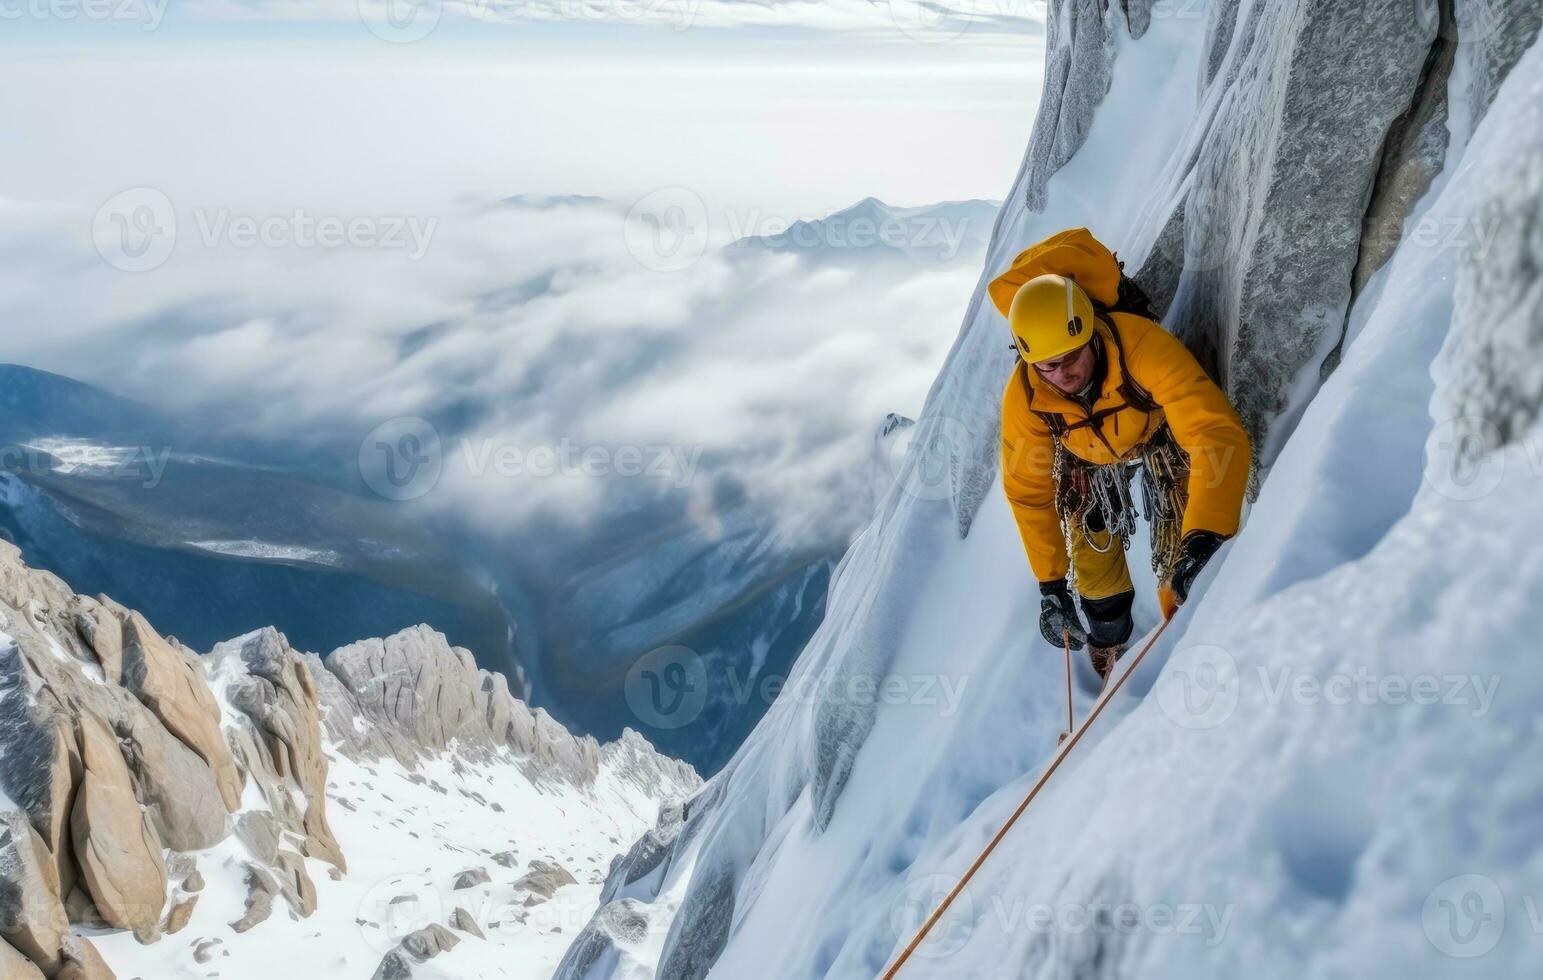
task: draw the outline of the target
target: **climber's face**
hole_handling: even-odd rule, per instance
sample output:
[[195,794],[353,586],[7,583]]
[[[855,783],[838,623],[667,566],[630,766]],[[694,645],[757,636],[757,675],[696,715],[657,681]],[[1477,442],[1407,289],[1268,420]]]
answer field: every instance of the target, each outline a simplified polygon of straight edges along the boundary
[[1090,343],[1060,357],[1035,363],[1033,366],[1038,375],[1064,393],[1074,394],[1083,390],[1092,378],[1095,368],[1094,346]]

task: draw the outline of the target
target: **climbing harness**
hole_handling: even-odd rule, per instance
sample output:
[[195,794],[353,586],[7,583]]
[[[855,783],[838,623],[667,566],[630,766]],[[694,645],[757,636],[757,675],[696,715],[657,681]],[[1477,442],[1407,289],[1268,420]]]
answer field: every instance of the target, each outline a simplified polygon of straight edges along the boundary
[[1138,471],[1141,478],[1142,514],[1148,523],[1152,569],[1157,581],[1165,581],[1181,554],[1182,526],[1189,469],[1188,457],[1164,422],[1142,448],[1136,459],[1108,464],[1091,464],[1070,453],[1056,436],[1052,475],[1057,494],[1056,503],[1069,556],[1069,585],[1075,593],[1075,531],[1096,553],[1107,554],[1118,543],[1127,550],[1137,529],[1136,510],[1131,485]]
[[893,980],[931,931],[1031,804],[1092,724],[1161,637],[1173,619],[1165,619],[1131,660],[1128,666],[1098,697],[1084,722],[1073,730],[1071,736],[1062,743],[1046,769],[1035,782],[1024,799],[979,855],[954,887],[925,921],[895,961],[882,975],[881,980]]

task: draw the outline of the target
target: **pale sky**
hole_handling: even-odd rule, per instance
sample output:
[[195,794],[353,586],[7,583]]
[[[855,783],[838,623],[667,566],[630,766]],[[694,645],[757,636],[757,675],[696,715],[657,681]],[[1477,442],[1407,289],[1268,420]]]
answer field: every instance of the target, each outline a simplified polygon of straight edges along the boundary
[[[155,185],[183,206],[415,205],[462,197],[576,193],[627,199],[663,186],[689,186],[716,210],[768,208],[791,217],[814,217],[872,194],[899,205],[1003,195],[1016,169],[1039,96],[1042,34],[970,31],[942,43],[840,31],[694,28],[688,32],[590,24],[448,27],[415,44],[386,44],[355,24],[189,24],[173,6],[159,31],[141,34],[128,25],[8,23],[0,34],[0,196],[36,204],[87,204],[130,186]],[[5,6],[76,0],[0,0]]]

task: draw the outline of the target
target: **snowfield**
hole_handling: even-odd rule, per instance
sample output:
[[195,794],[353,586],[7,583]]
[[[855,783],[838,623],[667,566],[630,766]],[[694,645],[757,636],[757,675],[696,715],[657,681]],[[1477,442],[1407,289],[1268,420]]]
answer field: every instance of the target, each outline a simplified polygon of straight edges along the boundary
[[[318,908],[308,919],[294,919],[280,901],[269,920],[242,934],[229,928],[244,913],[247,890],[242,870],[250,858],[234,835],[196,859],[207,885],[185,930],[143,947],[126,932],[87,932],[120,976],[150,978],[231,976],[368,978],[403,937],[432,923],[447,924],[457,908],[466,910],[487,938],[456,932],[460,945],[413,969],[415,978],[500,978],[540,980],[550,977],[568,944],[593,913],[609,863],[656,820],[658,804],[636,787],[605,772],[592,791],[532,783],[513,756],[482,766],[447,756],[425,763],[414,773],[390,758],[361,764],[329,749],[328,816],[350,865],[347,875],[335,880],[324,861],[307,860],[307,869],[318,890]],[[533,894],[513,887],[535,859],[556,862],[578,880],[557,890],[551,900],[524,904]],[[456,877],[473,868],[488,871],[490,882],[456,890]],[[194,957],[202,947],[210,957],[204,964]]]

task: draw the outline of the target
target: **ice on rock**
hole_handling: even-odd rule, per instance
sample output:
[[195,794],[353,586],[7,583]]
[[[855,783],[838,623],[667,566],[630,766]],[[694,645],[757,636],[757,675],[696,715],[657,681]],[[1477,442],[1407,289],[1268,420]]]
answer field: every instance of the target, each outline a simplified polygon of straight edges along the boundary
[[1271,463],[1297,414],[1314,391],[1321,364],[1341,338],[1361,248],[1365,206],[1381,167],[1383,147],[1391,127],[1409,110],[1437,31],[1437,24],[1420,19],[1405,0],[1349,5],[1325,0],[1293,4],[1239,1],[1225,55],[1186,139],[1186,154],[1167,170],[1156,201],[1170,200],[1169,214],[1155,207],[1143,232],[1159,245],[1136,276],[1166,308],[1165,325],[1211,366],[1249,428],[1262,463]]
[[[1029,147],[1022,198],[1031,211],[1044,209],[1046,183],[1083,145],[1092,117],[1108,89],[1113,46],[1105,3],[1098,0],[1059,0],[1058,15],[1048,19],[1045,47],[1044,93],[1034,128],[1036,135]],[[1140,3],[1148,12],[1151,4]]]
[[[1505,158],[1491,193],[1478,202],[1458,277],[1454,326],[1462,338],[1454,355],[1462,374],[1452,397],[1459,431],[1453,432],[1463,465],[1475,466],[1481,453],[1516,441],[1531,428],[1543,403],[1543,363],[1536,354],[1543,346],[1543,284],[1538,277],[1543,265],[1543,156],[1536,152]],[[1543,91],[1534,91],[1534,98],[1543,98]]]

